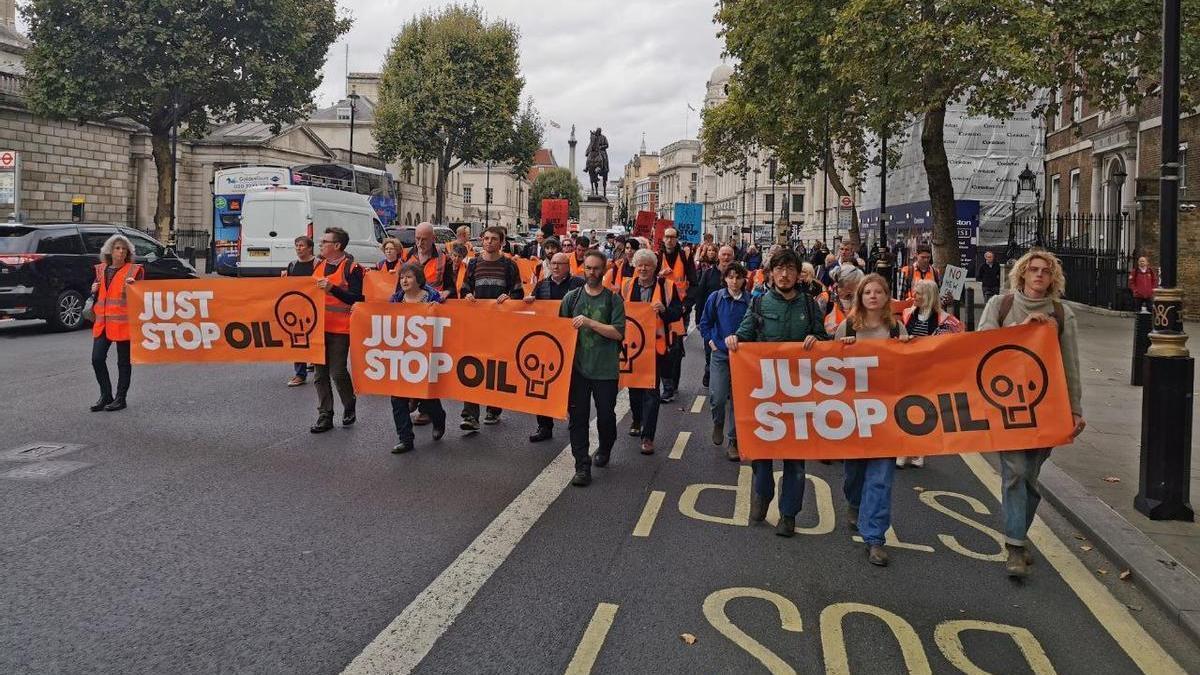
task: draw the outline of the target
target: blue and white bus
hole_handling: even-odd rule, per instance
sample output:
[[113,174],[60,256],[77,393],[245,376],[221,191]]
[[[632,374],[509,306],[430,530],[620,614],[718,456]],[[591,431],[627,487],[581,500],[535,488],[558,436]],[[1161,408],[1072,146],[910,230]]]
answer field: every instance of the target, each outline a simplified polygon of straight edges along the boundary
[[213,236],[216,259],[215,269],[219,274],[236,275],[241,227],[241,211],[245,194],[251,188],[290,184],[291,172],[287,167],[267,166],[241,166],[215,170],[213,180]]
[[396,189],[392,174],[386,171],[356,165],[333,163],[292,166],[291,183],[297,185],[306,185],[351,191],[368,196],[370,203],[384,227],[390,226],[396,221],[397,213]]

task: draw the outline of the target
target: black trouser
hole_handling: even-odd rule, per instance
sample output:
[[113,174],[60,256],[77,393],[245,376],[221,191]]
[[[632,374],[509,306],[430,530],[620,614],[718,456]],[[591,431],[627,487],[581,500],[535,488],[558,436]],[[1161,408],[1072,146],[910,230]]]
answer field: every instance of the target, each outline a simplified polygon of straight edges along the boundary
[[92,363],[96,379],[101,391],[101,398],[113,398],[112,385],[106,362],[110,346],[116,344],[117,351],[118,380],[116,398],[125,398],[130,385],[131,376],[130,341],[112,341],[102,334],[94,339],[92,357]]
[[336,386],[339,398],[342,404],[344,412],[355,411],[356,399],[348,367],[348,355],[351,337],[347,334],[325,332],[325,349],[326,363],[316,365],[314,382],[318,395],[318,416],[331,418],[333,414],[333,395],[332,386]]
[[669,355],[656,355],[656,386],[652,389],[629,389],[629,398],[630,410],[633,424],[642,428],[641,438],[650,440],[654,439],[656,433],[658,416],[661,400],[660,388],[665,388],[664,381],[664,375],[669,365]]
[[599,444],[596,453],[604,456],[610,454],[616,438],[616,424],[615,407],[618,389],[618,380],[592,380],[573,371],[570,385],[568,405],[568,423],[572,453],[574,457],[576,470],[589,470],[591,465],[589,452],[590,402],[595,401]]
[[[480,412],[480,404],[468,402],[464,402],[461,414],[462,418],[469,418],[478,421]],[[502,411],[501,408],[489,405],[485,409],[494,416],[499,416]]]
[[554,418],[548,416],[538,415],[536,417],[538,431],[544,431],[552,432],[554,425]]
[[394,396],[390,398],[393,418],[398,437],[401,442],[413,443],[415,438],[410,413],[410,404],[415,402],[419,410],[430,417],[435,429],[445,429],[446,415],[440,399],[420,400]]
[[660,370],[660,377],[663,382],[662,387],[664,394],[669,393],[673,395],[677,390],[680,382],[682,363],[685,353],[682,335],[672,347],[668,348],[665,360],[660,358],[659,363],[666,363],[666,371]]

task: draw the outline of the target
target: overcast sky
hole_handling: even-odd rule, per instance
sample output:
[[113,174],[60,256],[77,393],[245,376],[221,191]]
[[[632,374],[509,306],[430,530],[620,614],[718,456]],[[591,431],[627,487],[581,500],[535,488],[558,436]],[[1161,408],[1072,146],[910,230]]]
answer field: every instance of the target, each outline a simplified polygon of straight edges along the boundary
[[[532,96],[546,126],[545,145],[551,148],[560,166],[568,166],[568,137],[571,124],[577,125],[577,170],[582,174],[589,129],[601,126],[609,142],[610,180],[620,176],[623,165],[638,151],[643,131],[650,152],[684,137],[686,113],[688,137],[695,138],[700,114],[687,111],[687,102],[699,111],[709,74],[720,62],[721,45],[712,22],[712,0],[485,0],[480,3],[489,18],[505,18],[520,29],[520,66],[526,82],[523,96]],[[352,15],[355,23],[345,38],[330,50],[323,84],[316,94],[318,105],[329,105],[345,94],[346,47],[349,43],[349,71],[378,71],[393,37],[404,23],[422,11],[451,3],[407,0],[339,0],[341,7]],[[561,130],[549,126],[550,119],[562,125]]]

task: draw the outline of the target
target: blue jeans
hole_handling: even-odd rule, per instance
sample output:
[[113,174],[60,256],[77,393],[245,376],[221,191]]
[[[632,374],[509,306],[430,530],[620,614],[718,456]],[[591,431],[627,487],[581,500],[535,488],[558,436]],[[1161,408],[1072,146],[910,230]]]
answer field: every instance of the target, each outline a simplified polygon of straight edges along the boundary
[[[728,353],[719,350],[711,351],[709,368],[710,380],[709,389],[712,418],[714,426],[721,425],[727,425],[727,436],[731,442],[736,442],[736,433],[731,396],[731,384]],[[729,411],[727,416],[726,410],[727,406]]]
[[294,362],[294,375],[299,378],[306,379],[307,375],[307,363],[303,362]]
[[1024,546],[1029,528],[1032,523],[1041,498],[1038,486],[1038,478],[1042,465],[1050,455],[1051,448],[1020,451],[1008,451],[998,453],[1001,466],[1002,492],[1002,505],[1006,543],[1018,546]]
[[[805,487],[805,460],[783,460],[783,470],[779,498],[779,511],[781,516],[794,518],[801,509]],[[774,498],[775,486],[772,460],[753,460],[751,464],[753,475],[753,491],[769,503]]]
[[[413,424],[410,416],[410,398],[392,396],[391,401],[393,418],[399,441],[412,444],[414,440]],[[439,399],[418,400],[418,411],[430,416],[433,426],[440,429],[445,427],[446,421],[446,413]]]
[[885,535],[890,526],[891,497],[895,465],[895,458],[876,458],[872,459],[846,460],[844,464],[844,494],[848,504],[859,512],[857,527],[867,545],[884,545]]

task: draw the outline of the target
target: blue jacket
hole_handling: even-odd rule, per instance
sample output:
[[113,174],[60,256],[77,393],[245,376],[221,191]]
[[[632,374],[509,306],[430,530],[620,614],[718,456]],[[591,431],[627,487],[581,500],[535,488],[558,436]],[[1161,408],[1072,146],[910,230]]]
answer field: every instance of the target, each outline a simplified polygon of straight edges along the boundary
[[734,299],[725,287],[709,296],[704,308],[698,327],[705,342],[712,341],[721,352],[727,351],[724,341],[725,337],[732,335],[736,332],[750,306],[751,293],[744,291],[739,299]]
[[[429,295],[429,302],[441,303],[443,299],[439,291],[434,288],[431,285],[427,284],[423,288]],[[404,292],[401,290],[397,290],[389,300],[392,303],[404,303]]]

